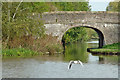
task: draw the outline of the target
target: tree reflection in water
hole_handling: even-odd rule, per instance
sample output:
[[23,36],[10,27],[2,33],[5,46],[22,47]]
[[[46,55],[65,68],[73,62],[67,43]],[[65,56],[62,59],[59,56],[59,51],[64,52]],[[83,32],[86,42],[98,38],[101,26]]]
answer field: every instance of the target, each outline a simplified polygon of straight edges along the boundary
[[81,43],[80,42],[76,42],[76,43],[67,44],[65,47],[65,54],[64,52],[65,56],[65,59],[64,57],[65,61],[75,60],[79,60],[85,63],[86,62],[88,62],[88,54],[90,53],[87,53],[87,44],[85,42]]
[[[88,60],[90,56],[88,55],[91,54],[87,52],[87,48],[97,48],[98,46],[98,44],[93,43],[95,44],[91,44],[83,42],[82,43],[80,42],[75,42],[77,43],[73,43],[65,45],[65,48],[64,57],[65,55],[64,60],[66,61],[75,60],[79,60],[83,62],[84,63],[86,63],[90,60]],[[107,56],[103,55],[92,55],[94,58],[94,56],[98,56],[98,63],[101,64],[109,64],[107,63],[114,64],[118,64],[118,56],[114,56],[108,55]]]

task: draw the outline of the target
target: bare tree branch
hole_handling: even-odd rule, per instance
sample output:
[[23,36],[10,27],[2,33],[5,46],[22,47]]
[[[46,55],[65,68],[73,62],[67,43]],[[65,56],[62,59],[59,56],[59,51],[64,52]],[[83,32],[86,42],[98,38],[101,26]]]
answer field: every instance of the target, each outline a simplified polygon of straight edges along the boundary
[[13,16],[13,21],[15,17],[18,9],[21,4],[23,1],[24,0],[21,0],[21,1],[17,7],[15,12]]

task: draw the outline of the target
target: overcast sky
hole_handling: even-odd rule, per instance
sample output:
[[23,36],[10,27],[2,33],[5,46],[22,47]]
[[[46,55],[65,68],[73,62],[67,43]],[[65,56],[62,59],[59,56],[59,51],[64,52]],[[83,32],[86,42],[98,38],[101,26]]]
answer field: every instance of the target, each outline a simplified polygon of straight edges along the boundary
[[106,11],[106,7],[107,7],[110,1],[114,1],[112,0],[89,0],[89,4],[91,5],[92,11]]
[[88,3],[91,5],[92,10],[90,11],[106,11],[106,8],[109,3],[110,2],[92,2]]

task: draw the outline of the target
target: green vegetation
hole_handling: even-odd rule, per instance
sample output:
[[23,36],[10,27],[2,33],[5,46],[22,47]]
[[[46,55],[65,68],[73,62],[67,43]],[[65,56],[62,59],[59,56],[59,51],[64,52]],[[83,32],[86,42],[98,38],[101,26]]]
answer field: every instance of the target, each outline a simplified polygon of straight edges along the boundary
[[2,52],[2,56],[21,56],[19,57],[32,56],[40,54],[37,52],[35,52],[31,50],[23,48],[15,48],[13,49],[3,49]]
[[120,43],[113,43],[115,44],[111,44],[103,46],[103,48],[108,49],[118,49],[120,45]]
[[[45,31],[43,25],[43,20],[42,22],[39,18],[33,19],[31,18],[33,17],[28,17],[33,15],[31,14],[30,16],[30,13],[41,13],[47,11],[49,11],[49,7],[45,4],[47,3],[40,3],[24,2],[4,2],[2,5],[2,37],[3,41],[7,43],[9,46],[9,41],[11,41],[15,38],[20,38],[24,36],[30,35],[35,36],[41,36],[39,37],[43,36]],[[29,16],[28,14],[29,12]],[[45,6],[47,7],[44,7]]]
[[[56,37],[52,37],[51,35],[47,36],[47,35],[43,37],[42,37],[39,39],[34,39],[34,37],[30,36],[25,36],[19,39],[15,39],[9,43],[9,47],[10,46],[12,47],[10,48],[11,49],[7,48],[7,45],[4,41],[2,45],[3,45],[3,50],[6,50],[6,48],[9,52],[9,50],[13,49],[17,49],[21,48],[28,49],[34,52],[37,52],[41,54],[41,53],[44,54],[47,52],[51,55],[57,52],[60,52],[58,53],[62,52],[63,49],[61,45],[59,44],[57,44],[57,42]],[[30,53],[23,53],[27,55],[28,54]],[[2,53],[3,55],[5,54],[3,53]],[[7,56],[6,53],[5,55]],[[14,53],[13,54],[14,56]]]
[[104,52],[111,53],[109,52],[115,53],[120,52],[119,48],[120,44],[120,43],[116,43],[112,44],[103,46],[103,48],[97,49],[90,49],[90,51],[95,52]]
[[65,34],[63,37],[63,41],[66,43],[70,43],[78,41],[86,41],[87,37],[87,34],[85,28],[81,27],[77,27],[75,28],[69,29]]
[[115,0],[112,2],[110,2],[106,9],[106,11],[115,11],[120,12],[120,1],[119,0]]
[[119,52],[119,50],[117,49],[106,49],[102,48],[104,49],[91,49],[92,52],[109,52],[107,53],[111,52],[115,53],[113,52]]
[[82,42],[83,43],[80,42],[75,43],[68,44],[64,47],[66,47],[65,51],[64,55],[65,53],[65,59],[66,61],[75,60],[79,60],[83,62],[87,62],[88,60],[88,53],[86,51],[87,46],[86,43]]
[[[3,2],[2,5],[2,39],[3,53],[2,54],[6,56],[11,56],[9,55],[15,56],[17,55],[16,51],[20,52],[20,54],[18,56],[31,54],[31,55],[35,54],[37,54],[33,52],[46,53],[48,49],[53,50],[48,46],[52,46],[51,45],[44,43],[46,44],[40,44],[40,43],[44,42],[43,43],[47,41],[47,39],[43,39],[41,38],[49,38],[49,37],[45,35],[45,29],[43,25],[44,23],[44,21],[40,20],[39,17],[36,17],[34,20],[33,17],[34,13],[39,13],[40,15],[44,12],[48,12],[53,10],[53,9],[50,3],[40,2]],[[23,48],[28,49],[32,51],[23,50],[23,52],[19,51],[19,49],[21,50]],[[56,50],[58,51],[58,49],[56,49],[56,47],[52,48]],[[7,49],[7,53],[3,52],[6,51]],[[41,50],[42,48],[46,48],[42,50]],[[52,39],[49,39],[50,43],[51,42],[50,40]],[[33,51],[32,54],[30,52]],[[36,44],[39,43],[40,45]],[[46,50],[46,51],[43,50],[47,49]],[[43,40],[42,42],[41,39]],[[52,44],[55,45],[57,44]],[[48,45],[47,47],[45,46]],[[9,52],[10,50],[10,54]],[[57,47],[58,48],[58,45]],[[48,47],[50,48],[47,48]]]
[[[44,21],[40,20],[38,16],[34,19],[33,20],[34,14],[40,14],[40,18],[43,12],[58,11],[89,11],[91,10],[88,2],[3,2],[2,5],[2,43],[3,55],[6,56],[19,56],[31,54],[32,55],[39,53],[43,53],[44,54],[47,52],[49,52],[49,54],[53,54],[59,52],[59,53],[63,51],[62,46],[57,40],[57,37],[53,37],[50,35],[46,35],[45,32]],[[83,28],[74,28],[76,29],[72,29],[66,33],[71,34],[68,36],[66,36],[68,34],[65,34],[66,43],[67,42],[82,40],[86,40],[87,36],[85,36],[86,34],[86,30]],[[68,39],[67,38],[67,37],[71,38],[70,40]],[[84,36],[86,38],[83,38],[83,34]],[[71,37],[75,36],[74,37],[74,38]],[[19,54],[17,52],[18,50]],[[22,49],[22,53],[21,51]]]
[[99,37],[96,31],[92,29],[88,28],[85,28],[87,33],[87,40],[95,39],[99,39]]
[[87,41],[91,39],[98,39],[98,34],[93,30],[88,28],[80,27],[74,27],[76,28],[69,29],[65,34],[63,37],[63,42],[64,40],[65,44],[67,43],[71,43],[79,41],[82,42]]
[[57,10],[60,11],[90,11],[91,10],[91,6],[89,6],[89,2],[86,2],[87,1],[85,0],[85,2],[56,2],[53,3],[56,8],[57,6]]

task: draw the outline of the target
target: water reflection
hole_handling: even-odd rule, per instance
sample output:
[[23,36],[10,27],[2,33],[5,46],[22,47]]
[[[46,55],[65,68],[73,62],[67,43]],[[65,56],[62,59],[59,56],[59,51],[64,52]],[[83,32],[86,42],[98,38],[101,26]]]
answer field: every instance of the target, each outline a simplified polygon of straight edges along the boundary
[[92,54],[87,52],[87,48],[97,48],[98,47],[98,43],[95,42],[97,41],[93,41],[91,42],[86,42],[88,43],[84,42],[83,43],[79,42],[70,44],[68,44],[65,46],[65,50],[64,54],[65,54],[64,60],[66,61],[75,60],[79,60],[85,63],[88,63],[88,61],[91,62],[92,61],[96,61],[97,60],[99,64],[118,64],[118,57],[116,56],[112,56],[98,55],[90,55]]
[[99,64],[114,64],[112,65],[118,64],[118,56],[99,56]]
[[[117,56],[110,56],[96,55],[92,55],[89,53],[87,53],[87,48],[93,46],[94,44],[94,47],[93,48],[98,45],[95,43],[96,44],[90,43],[81,43],[79,42],[77,43],[66,45],[64,56],[63,54],[58,54],[50,56],[51,55],[36,56],[29,58],[3,58],[3,62],[2,69],[3,67],[2,76],[4,78],[118,78],[118,74],[117,59],[118,59]],[[79,64],[73,65],[71,69],[69,71],[67,68],[70,60],[80,60],[84,63],[84,67],[81,67]]]
[[86,50],[87,50],[87,44],[86,43],[82,43],[78,42],[78,43],[69,44],[65,46],[65,51],[64,55],[65,53],[65,58],[63,58],[67,61],[74,60],[79,60],[83,62],[88,62],[88,54]]

